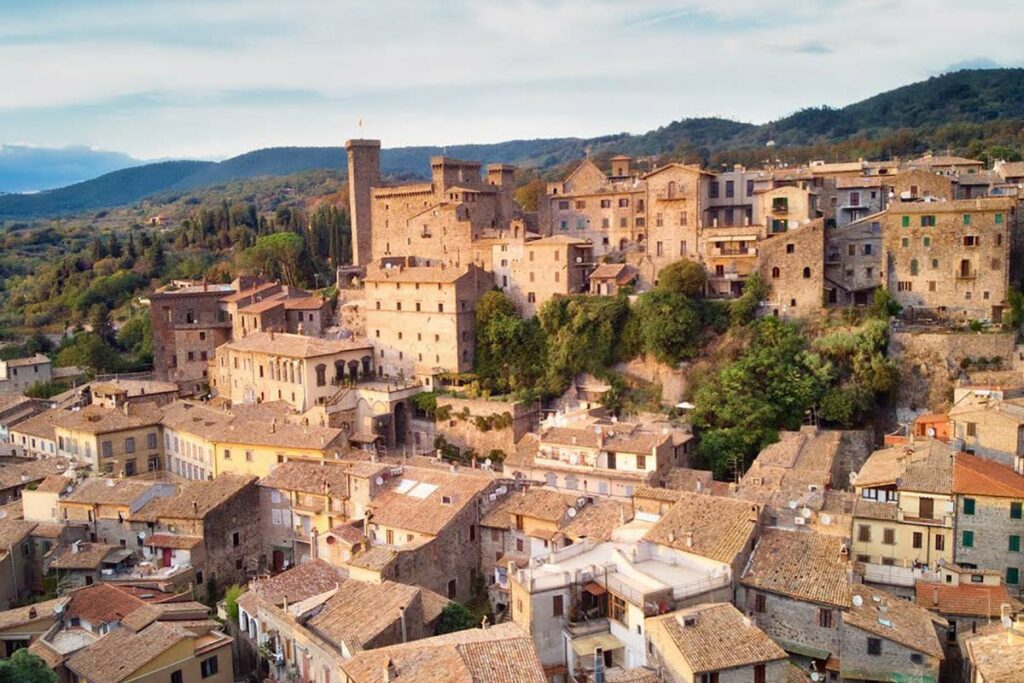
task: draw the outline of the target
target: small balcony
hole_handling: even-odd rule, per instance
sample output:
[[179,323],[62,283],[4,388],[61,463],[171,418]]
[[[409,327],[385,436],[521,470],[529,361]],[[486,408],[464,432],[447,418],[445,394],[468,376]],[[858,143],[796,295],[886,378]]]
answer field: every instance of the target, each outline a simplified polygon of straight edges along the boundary
[[956,279],[959,280],[971,281],[977,279],[977,271],[969,271],[959,270],[956,275]]
[[745,247],[741,248],[735,247],[713,247],[710,252],[710,256],[718,258],[757,258],[757,247]]

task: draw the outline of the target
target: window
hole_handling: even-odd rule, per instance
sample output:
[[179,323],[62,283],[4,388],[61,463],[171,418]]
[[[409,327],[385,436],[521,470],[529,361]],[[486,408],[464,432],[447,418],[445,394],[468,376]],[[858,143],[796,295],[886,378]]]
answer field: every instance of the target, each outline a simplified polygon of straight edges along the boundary
[[700,675],[700,683],[719,683],[719,672],[711,672],[709,673],[705,673]]
[[909,238],[905,237],[901,239],[901,245],[904,249],[905,248],[909,247]]
[[207,678],[216,675],[218,672],[218,660],[216,656],[213,656],[201,661],[200,666],[201,678]]
[[126,453],[133,453],[135,450],[135,441],[134,437],[126,437],[124,444]]
[[914,276],[918,275],[919,271],[919,264],[917,259],[912,259],[910,263],[910,275]]
[[931,245],[931,238],[930,236],[926,236],[922,238],[922,243],[924,247],[929,248]]
[[995,223],[998,224],[1002,224],[1003,222],[1003,214],[1001,213],[996,213],[995,216]]
[[324,386],[326,383],[326,364],[318,364],[315,369],[316,375],[316,382],[317,386]]
[[965,548],[972,548],[974,539],[974,531],[964,530],[962,533],[962,546]]
[[725,196],[728,198],[734,197],[735,193],[735,182],[732,180],[727,180],[725,183]]
[[766,596],[763,594],[755,594],[755,612],[762,613],[766,612]]
[[517,538],[516,541],[516,551],[521,553],[524,552],[525,546],[524,547],[524,542],[522,538]]
[[610,208],[611,206],[611,200],[607,199],[603,199],[601,200],[600,201],[600,208]]
[[975,499],[971,498],[965,498],[963,501],[963,513],[966,515],[975,515]]
[[226,460],[230,460],[231,458],[231,453],[230,449],[224,449],[223,454],[224,459]]
[[864,244],[863,247],[863,255],[871,255],[872,253],[872,245],[870,244]]
[[112,441],[104,441],[101,445],[101,449],[103,457],[111,457],[113,454],[112,445]]
[[561,210],[568,210],[570,206],[570,205],[569,201],[565,200],[563,200],[558,202],[558,208]]
[[786,245],[786,252],[787,254],[791,254],[795,253],[795,244],[790,243]]
[[936,224],[934,215],[922,215],[920,218],[920,225],[923,227],[932,227]]
[[240,533],[236,531],[232,533],[232,543],[233,547],[239,547],[240,543]]
[[910,216],[908,215],[903,215],[901,221],[902,228],[903,227],[909,227],[910,225]]
[[780,276],[780,270],[778,266],[772,268],[771,275],[772,279],[778,279]]
[[1008,539],[1008,552],[1020,552],[1020,535],[1010,535]]
[[646,455],[636,455],[636,468],[639,470],[646,470]]
[[867,655],[880,656],[882,653],[882,643],[881,639],[868,637],[867,642]]
[[1022,519],[1022,503],[1018,501],[1015,502],[1011,502],[1010,509],[1010,519]]
[[823,628],[832,628],[832,613],[830,609],[824,608],[819,608],[818,616],[819,626]]
[[715,198],[719,197],[719,181],[711,181],[709,187],[709,198]]
[[627,198],[620,198],[618,201],[618,206],[624,208],[629,206],[629,199]]
[[180,669],[171,673],[170,679],[170,683],[183,683],[183,673]]
[[935,543],[934,543],[936,551],[944,551],[945,545],[945,538],[943,534],[937,534],[935,537]]
[[766,664],[756,664],[754,667],[754,683],[766,683]]
[[578,209],[584,209],[586,208],[586,204],[585,200],[576,200],[575,203],[575,208]]
[[552,617],[561,617],[563,614],[563,595],[555,595],[552,599]]
[[455,599],[457,595],[457,579],[451,579],[448,583],[447,590],[447,594],[449,599]]
[[923,544],[923,536],[921,532],[914,532],[912,538],[912,547],[916,549],[921,549]]
[[887,545],[895,545],[895,530],[890,528],[883,529],[883,543]]
[[916,665],[919,665],[923,663],[923,655],[919,653],[911,653],[910,658],[911,662]]
[[900,292],[912,292],[912,283],[909,281],[899,281],[897,284],[897,290]]
[[962,224],[965,226],[970,226],[971,224],[971,215],[969,214],[963,214],[962,219]]
[[963,247],[973,247],[978,246],[979,242],[978,236],[974,235],[964,235],[963,238]]
[[871,529],[870,525],[862,524],[858,526],[858,542],[871,542]]
[[245,453],[245,459],[248,463],[253,461],[253,452],[250,450],[246,450]]
[[1006,574],[1005,583],[1009,585],[1017,585],[1019,582],[1019,568],[1015,567],[1008,567],[1006,570]]
[[623,624],[628,626],[627,619],[627,607],[624,599],[610,592],[608,601],[609,607],[609,617]]
[[147,435],[147,448],[151,450],[158,448],[158,438],[155,432]]

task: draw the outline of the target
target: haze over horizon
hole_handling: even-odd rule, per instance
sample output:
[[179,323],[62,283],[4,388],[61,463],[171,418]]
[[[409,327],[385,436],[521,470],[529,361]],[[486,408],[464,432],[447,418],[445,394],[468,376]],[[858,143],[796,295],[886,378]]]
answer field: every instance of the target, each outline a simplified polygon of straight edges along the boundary
[[[356,135],[381,138],[388,147],[498,141],[521,138],[600,135],[624,131],[639,133],[688,116],[717,116],[761,124],[810,105],[841,106],[951,69],[1024,65],[1014,31],[1024,17],[1024,6],[1006,1],[970,8],[954,2],[870,0],[764,11],[757,2],[742,0],[723,6],[703,0],[643,0],[627,3],[598,0],[421,3],[404,0],[344,3],[217,0],[184,3],[101,0],[84,4],[44,0],[0,6],[0,79],[0,144],[53,148],[79,145],[144,159],[177,158],[221,159],[262,147],[336,145]],[[909,40],[905,29],[912,24],[929,40]]]

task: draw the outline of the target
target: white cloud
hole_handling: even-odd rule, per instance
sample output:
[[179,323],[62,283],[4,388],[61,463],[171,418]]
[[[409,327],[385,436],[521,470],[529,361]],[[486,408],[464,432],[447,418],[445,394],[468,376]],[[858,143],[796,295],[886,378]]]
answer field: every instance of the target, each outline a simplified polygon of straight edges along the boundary
[[974,7],[950,0],[867,0],[766,8],[760,1],[582,0],[478,0],[474,1],[356,0],[342,2],[243,0],[60,3],[58,12],[46,0],[12,9],[0,4],[0,141],[27,140],[37,144],[88,144],[144,156],[225,155],[274,144],[338,144],[362,116],[386,145],[475,141],[644,130],[692,115],[720,115],[761,122],[813,104],[842,105],[930,75],[947,65],[981,58],[1016,65],[1024,60],[1015,32],[1024,16],[1024,5],[995,1]]

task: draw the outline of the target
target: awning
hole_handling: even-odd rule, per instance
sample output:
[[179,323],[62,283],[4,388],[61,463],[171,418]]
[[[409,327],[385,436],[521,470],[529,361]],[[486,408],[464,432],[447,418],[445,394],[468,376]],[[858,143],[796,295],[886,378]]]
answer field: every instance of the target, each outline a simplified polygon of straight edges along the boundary
[[101,562],[105,564],[117,564],[123,561],[133,555],[134,551],[126,548],[115,550],[107,554]]
[[583,586],[583,591],[588,593],[596,597],[602,596],[607,592],[605,588],[594,582],[590,582]]
[[830,651],[810,646],[781,639],[777,639],[778,645],[787,652],[812,658],[813,659],[825,661],[829,659]]
[[592,655],[598,647],[605,651],[620,649],[625,647],[623,643],[617,638],[608,632],[600,632],[572,640],[572,644],[573,650],[577,655],[582,656]]

